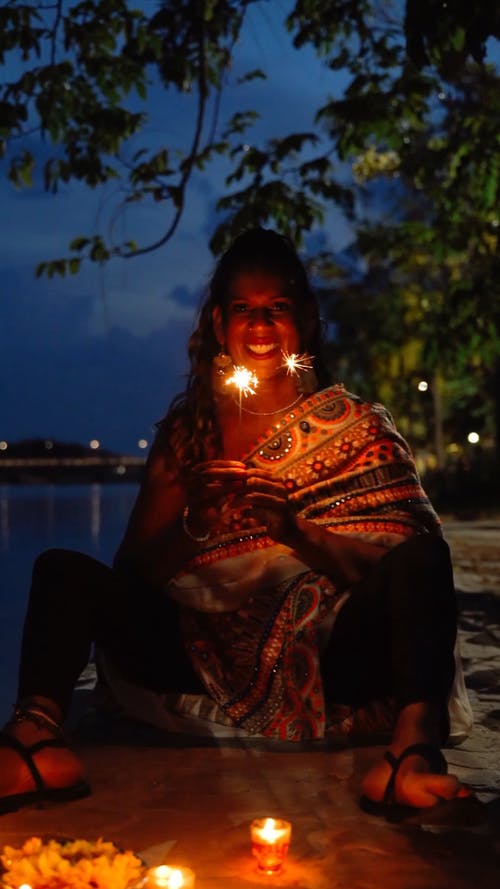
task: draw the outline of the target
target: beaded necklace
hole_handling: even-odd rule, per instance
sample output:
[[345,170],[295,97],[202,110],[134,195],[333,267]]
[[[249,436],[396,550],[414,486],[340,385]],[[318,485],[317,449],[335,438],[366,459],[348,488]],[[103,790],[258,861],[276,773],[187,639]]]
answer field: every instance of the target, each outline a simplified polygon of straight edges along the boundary
[[259,411],[254,411],[247,408],[235,401],[239,408],[246,413],[256,416],[272,416],[279,413],[287,412],[297,404],[303,397],[304,393],[300,393],[291,403],[284,407],[281,407],[272,411],[261,412]]

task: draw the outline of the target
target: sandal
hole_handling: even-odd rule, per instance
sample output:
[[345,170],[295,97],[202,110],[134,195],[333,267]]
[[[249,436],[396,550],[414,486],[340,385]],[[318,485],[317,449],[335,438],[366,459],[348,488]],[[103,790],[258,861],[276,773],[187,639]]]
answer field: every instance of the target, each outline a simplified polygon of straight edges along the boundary
[[35,785],[34,790],[0,797],[0,815],[15,811],[25,805],[53,801],[67,801],[84,797],[90,793],[90,788],[87,782],[82,779],[74,784],[66,787],[58,788],[49,787],[42,777],[33,759],[34,755],[41,750],[50,747],[64,748],[68,746],[62,738],[54,738],[44,739],[30,746],[25,746],[15,737],[2,730],[0,734],[0,747],[7,747],[17,752],[29,768]]
[[363,794],[359,801],[359,805],[362,810],[370,814],[386,817],[389,821],[400,821],[408,816],[417,814],[420,809],[407,805],[397,804],[395,796],[395,787],[397,775],[404,760],[413,755],[418,755],[425,759],[429,765],[431,771],[435,774],[446,775],[448,771],[447,761],[441,751],[437,748],[425,743],[416,743],[405,748],[398,758],[388,750],[384,754],[384,758],[390,765],[392,770],[381,801],[375,801]]

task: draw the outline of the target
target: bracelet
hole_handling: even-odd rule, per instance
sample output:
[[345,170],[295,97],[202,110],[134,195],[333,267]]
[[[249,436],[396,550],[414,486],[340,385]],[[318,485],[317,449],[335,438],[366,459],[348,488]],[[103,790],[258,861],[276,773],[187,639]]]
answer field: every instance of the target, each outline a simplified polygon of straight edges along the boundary
[[43,709],[36,706],[20,706],[15,709],[13,720],[12,718],[11,723],[19,723],[27,720],[33,723],[40,729],[48,729],[57,733],[62,733],[61,725],[55,720]]
[[205,542],[210,536],[210,529],[205,534],[198,536],[192,533],[188,525],[189,509],[189,505],[186,505],[183,511],[182,516],[182,526],[185,534],[192,540],[198,543]]

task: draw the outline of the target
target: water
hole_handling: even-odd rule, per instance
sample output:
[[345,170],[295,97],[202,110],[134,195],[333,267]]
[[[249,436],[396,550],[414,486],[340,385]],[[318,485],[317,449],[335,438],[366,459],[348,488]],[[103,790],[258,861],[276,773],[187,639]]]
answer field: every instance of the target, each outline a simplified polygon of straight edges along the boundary
[[83,551],[109,564],[124,532],[137,491],[137,485],[126,483],[109,485],[0,485],[0,726],[5,720],[15,697],[18,658],[23,620],[27,602],[33,561],[42,550],[55,546]]

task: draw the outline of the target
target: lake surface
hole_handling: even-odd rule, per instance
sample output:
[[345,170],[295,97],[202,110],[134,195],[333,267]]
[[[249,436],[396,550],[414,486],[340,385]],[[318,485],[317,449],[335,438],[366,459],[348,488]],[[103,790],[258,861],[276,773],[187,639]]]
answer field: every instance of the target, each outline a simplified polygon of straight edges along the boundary
[[109,564],[124,532],[138,487],[135,483],[103,485],[0,485],[0,724],[4,722],[15,698],[18,657],[23,621],[28,597],[33,561],[40,552],[51,547],[71,548],[85,552]]

